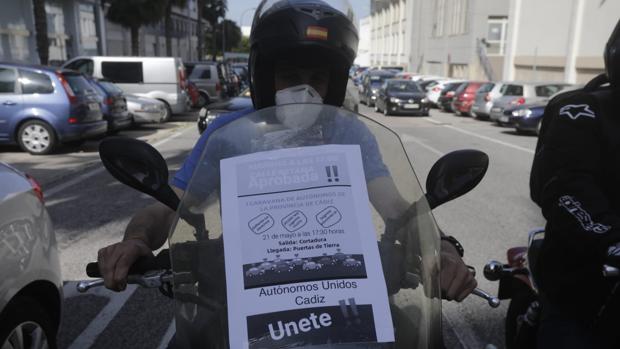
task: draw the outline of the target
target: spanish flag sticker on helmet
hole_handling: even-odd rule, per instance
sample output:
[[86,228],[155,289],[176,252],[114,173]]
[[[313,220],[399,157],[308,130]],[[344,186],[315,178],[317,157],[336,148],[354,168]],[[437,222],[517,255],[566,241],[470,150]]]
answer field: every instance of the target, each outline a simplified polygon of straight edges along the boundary
[[318,40],[328,40],[328,29],[323,27],[315,26],[309,26],[307,29],[306,33],[306,37],[309,39]]

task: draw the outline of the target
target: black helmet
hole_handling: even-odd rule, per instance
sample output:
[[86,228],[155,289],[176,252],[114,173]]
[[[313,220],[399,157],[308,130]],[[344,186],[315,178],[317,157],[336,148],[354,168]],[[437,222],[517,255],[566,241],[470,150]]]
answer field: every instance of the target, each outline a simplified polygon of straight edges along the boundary
[[613,88],[620,88],[620,20],[614,30],[606,46],[604,56],[606,71],[607,76]]
[[303,66],[317,66],[330,68],[330,77],[328,90],[324,100],[325,104],[341,106],[344,100],[349,70],[356,56],[359,38],[352,10],[347,0],[326,1],[318,0],[263,0],[256,12],[250,37],[251,46],[249,68],[251,93],[255,108],[259,109],[275,105],[275,84],[274,77],[276,60],[287,60]]

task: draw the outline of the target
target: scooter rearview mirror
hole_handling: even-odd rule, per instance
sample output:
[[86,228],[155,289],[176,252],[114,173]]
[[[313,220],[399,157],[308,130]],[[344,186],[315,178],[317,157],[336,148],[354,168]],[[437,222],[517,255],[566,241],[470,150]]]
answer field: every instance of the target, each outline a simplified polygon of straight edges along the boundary
[[168,184],[168,168],[164,159],[158,151],[150,145],[145,142],[129,138],[121,137],[111,137],[103,140],[99,146],[99,153],[103,164],[110,174],[120,182],[131,187],[156,199],[172,209],[176,211],[179,205],[180,200]]
[[477,186],[486,173],[489,163],[488,155],[483,152],[476,150],[459,150],[447,154],[438,160],[431,169],[428,175],[426,183],[426,197],[431,210],[447,202],[455,199],[465,194]]

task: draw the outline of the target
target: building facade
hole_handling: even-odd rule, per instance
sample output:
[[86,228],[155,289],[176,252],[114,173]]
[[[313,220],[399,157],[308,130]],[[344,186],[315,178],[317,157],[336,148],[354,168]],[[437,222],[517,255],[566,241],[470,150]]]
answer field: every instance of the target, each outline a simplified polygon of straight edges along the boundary
[[362,66],[371,66],[371,44],[372,22],[372,17],[365,17],[360,20],[358,29],[359,31],[359,38],[358,53],[355,62],[355,64]]
[[[105,8],[101,6],[101,0],[47,0],[45,5],[49,43],[49,56],[50,64],[58,64],[71,58],[82,55],[131,55],[131,42],[129,30],[109,21],[105,17]],[[39,63],[36,45],[36,38],[32,0],[0,0],[0,5],[4,9],[0,13],[0,60],[27,63]],[[187,6],[183,8],[173,7],[172,23],[173,21],[172,48],[173,56],[180,57],[187,61],[198,59],[196,50],[199,36],[197,30],[198,17],[197,0],[189,0]],[[164,26],[163,21],[156,25],[140,28],[140,56],[166,56],[166,45]],[[209,26],[204,23],[203,29]]]
[[[508,53],[503,71],[505,79],[544,81],[561,81],[571,83],[584,83],[604,71],[603,53],[605,45],[620,16],[620,2],[613,0],[547,0],[543,1],[531,0],[511,0]],[[550,26],[550,17],[553,22]]]
[[508,17],[510,6],[509,0],[373,0],[371,8],[372,27],[371,40],[371,64],[376,65],[398,65],[409,71],[427,74],[486,80],[499,78],[502,71],[506,45]]
[[[194,61],[198,60],[196,48],[198,41],[198,19],[197,0],[188,0],[186,8],[172,7],[172,34],[171,43],[173,56],[183,58],[184,61]],[[143,27],[140,31],[140,56],[166,56],[166,42],[164,20],[155,25]],[[107,33],[106,37],[108,49],[106,55],[115,56],[122,56],[131,55],[131,41],[130,30],[119,25],[106,20]],[[206,24],[202,26],[205,28]]]

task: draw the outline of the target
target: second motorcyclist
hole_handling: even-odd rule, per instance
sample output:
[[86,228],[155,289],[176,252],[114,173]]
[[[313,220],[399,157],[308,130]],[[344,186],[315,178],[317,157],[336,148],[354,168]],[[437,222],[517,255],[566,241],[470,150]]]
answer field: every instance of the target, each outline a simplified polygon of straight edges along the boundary
[[618,115],[620,88],[620,23],[619,21],[605,49],[605,63],[610,87],[594,87],[562,94],[550,102],[546,110],[531,177],[531,197],[541,206],[543,214],[548,221],[538,269],[542,310],[538,340],[538,348],[619,348],[620,342],[617,326],[620,320],[620,294],[614,290],[617,281],[604,278],[602,271],[603,264],[619,258],[620,226],[620,149],[618,145],[620,126]]

